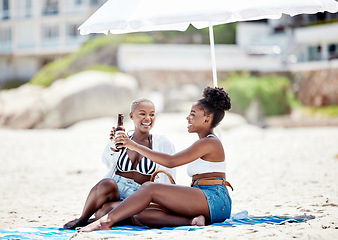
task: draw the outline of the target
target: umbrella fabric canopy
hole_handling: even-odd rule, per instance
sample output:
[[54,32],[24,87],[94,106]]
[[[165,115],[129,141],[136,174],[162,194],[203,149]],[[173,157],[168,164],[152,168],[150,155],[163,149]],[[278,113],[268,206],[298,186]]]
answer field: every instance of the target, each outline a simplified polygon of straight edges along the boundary
[[265,19],[267,18],[274,19],[280,18],[282,14],[287,14],[293,16],[299,14],[311,14],[326,11],[333,13],[338,11],[338,3],[334,0],[235,0],[172,0],[168,1],[158,0],[109,0],[101,7],[86,21],[82,24],[79,28],[81,34],[97,33],[108,33],[108,31],[114,34],[151,31],[168,30],[174,30],[185,31],[188,27],[191,24],[198,29],[209,27],[210,25],[218,25],[232,22]]

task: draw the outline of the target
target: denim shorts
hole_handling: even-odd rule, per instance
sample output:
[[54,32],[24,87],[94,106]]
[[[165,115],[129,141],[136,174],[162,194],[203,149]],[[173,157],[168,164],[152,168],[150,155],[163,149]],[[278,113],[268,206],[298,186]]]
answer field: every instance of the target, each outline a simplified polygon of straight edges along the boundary
[[115,174],[115,175],[113,178],[113,179],[117,184],[119,192],[119,200],[122,201],[139,189],[140,185],[138,183],[131,179],[123,177],[119,175]]
[[[228,218],[230,218],[232,202],[227,189],[224,185],[197,185],[198,181],[197,179],[196,181],[192,187],[201,189],[204,193],[207,199],[210,215],[210,223],[218,222],[222,222]],[[214,179],[218,179],[225,180],[221,178],[216,178]]]

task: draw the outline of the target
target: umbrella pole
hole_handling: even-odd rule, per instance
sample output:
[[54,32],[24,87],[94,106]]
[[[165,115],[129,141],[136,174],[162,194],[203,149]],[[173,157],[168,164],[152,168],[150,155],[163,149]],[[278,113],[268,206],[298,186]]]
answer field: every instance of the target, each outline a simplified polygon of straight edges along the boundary
[[[213,27],[211,23],[209,23],[209,37],[210,41],[211,57],[212,65],[213,81],[214,87],[216,87],[218,86],[217,79],[216,62],[215,57],[214,38]],[[221,128],[221,127],[219,124],[216,128],[218,138],[222,141]]]
[[217,78],[216,63],[215,56],[214,39],[213,27],[210,21],[209,26],[209,37],[210,41],[211,57],[212,66],[213,80],[214,87],[216,87],[218,86],[217,82]]

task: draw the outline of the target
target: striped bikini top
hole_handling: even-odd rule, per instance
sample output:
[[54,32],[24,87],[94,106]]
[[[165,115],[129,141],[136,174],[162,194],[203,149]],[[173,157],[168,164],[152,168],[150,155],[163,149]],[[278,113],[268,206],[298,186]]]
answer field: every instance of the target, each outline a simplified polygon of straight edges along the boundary
[[[138,172],[144,175],[152,175],[155,171],[157,168],[157,164],[144,156],[139,162],[136,167],[136,169],[133,168],[133,164],[127,153],[127,148],[125,148],[120,155],[117,162],[117,170],[121,172],[129,172],[133,171]],[[148,135],[149,148],[151,149],[151,143],[150,138]]]

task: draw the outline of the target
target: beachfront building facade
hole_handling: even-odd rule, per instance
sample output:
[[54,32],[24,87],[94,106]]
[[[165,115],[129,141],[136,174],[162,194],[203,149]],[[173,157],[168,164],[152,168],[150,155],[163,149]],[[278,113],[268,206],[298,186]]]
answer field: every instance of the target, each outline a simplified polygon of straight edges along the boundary
[[318,61],[328,61],[338,59],[338,13],[331,13],[325,12],[314,14],[303,14],[292,17],[284,15],[279,19],[262,21],[248,22],[239,23],[237,27],[237,45],[246,50],[250,54],[280,54],[282,60],[285,64],[302,63]]
[[[81,44],[93,34],[83,36],[79,35],[78,27],[97,9],[107,0],[0,0],[0,89],[3,82],[11,80],[21,80],[28,81],[41,67],[47,63],[77,50]],[[333,14],[324,12],[310,15],[299,15],[294,17],[284,16],[281,19],[238,23],[236,33],[236,45],[220,46],[216,47],[217,63],[217,69],[225,71],[281,71],[287,69],[291,64],[311,62],[315,64],[319,61],[326,62],[338,58],[338,13]],[[206,68],[210,68],[209,50],[207,46],[195,45],[177,46],[170,46],[166,45],[138,46],[120,46],[118,57],[118,67],[124,71],[130,71],[146,69],[178,70],[185,69],[194,70]]]
[[[331,13],[325,12],[314,14],[303,14],[292,17],[284,15],[279,19],[242,22],[237,23],[236,34],[236,45],[216,45],[215,49],[217,70],[226,72],[232,71],[274,72],[289,71],[292,69],[312,69],[323,68],[334,65],[338,65],[338,13]],[[120,70],[128,72],[147,70],[192,71],[211,70],[210,50],[208,45],[181,44],[177,45],[166,44],[146,45],[128,44],[119,46],[118,62]]]
[[100,6],[106,1],[104,0],[0,0],[0,87],[2,82],[14,79],[21,80],[28,80],[45,64],[67,54],[76,51],[83,42],[87,40],[89,36],[83,36],[79,35],[78,27]]

